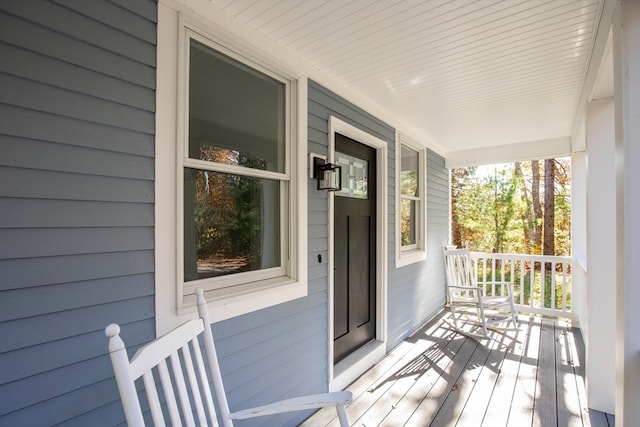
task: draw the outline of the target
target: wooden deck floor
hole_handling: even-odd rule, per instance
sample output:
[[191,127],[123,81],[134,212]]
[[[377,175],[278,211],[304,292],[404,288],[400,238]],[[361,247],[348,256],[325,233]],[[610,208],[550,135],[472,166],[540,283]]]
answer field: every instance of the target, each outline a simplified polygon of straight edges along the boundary
[[[519,329],[506,332],[492,332],[492,339],[479,341],[455,332],[449,327],[450,313],[444,312],[400,345],[347,389],[353,392],[354,400],[347,410],[352,426],[474,426],[559,426],[613,426],[613,417],[586,408],[584,380],[584,345],[579,332],[564,321],[520,316]],[[307,420],[303,426],[339,426],[334,410],[323,409]]]

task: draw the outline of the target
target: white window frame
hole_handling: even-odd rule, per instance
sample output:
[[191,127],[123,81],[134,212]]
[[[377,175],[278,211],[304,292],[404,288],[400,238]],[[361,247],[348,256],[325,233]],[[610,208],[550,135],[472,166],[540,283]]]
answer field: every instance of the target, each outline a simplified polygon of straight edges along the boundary
[[[400,267],[425,260],[426,258],[426,248],[427,236],[426,225],[427,181],[426,177],[427,147],[401,133],[397,133],[396,138],[396,207],[395,211],[396,217],[396,237],[395,241],[396,253],[396,267]],[[416,217],[416,224],[418,228],[416,235],[416,244],[402,246],[401,241],[401,200],[402,198],[400,189],[401,183],[401,159],[402,145],[418,152],[419,163],[418,168],[419,189]]]
[[[307,224],[306,209],[307,179],[306,175],[307,107],[307,79],[283,65],[283,62],[266,54],[268,49],[251,44],[217,23],[201,17],[195,17],[187,10],[178,10],[159,2],[158,19],[158,57],[156,103],[156,241],[155,275],[156,289],[156,334],[163,334],[193,315],[195,300],[191,292],[197,286],[205,288],[208,306],[214,322],[226,319],[302,297],[307,295]],[[239,60],[248,65],[288,83],[289,93],[287,160],[284,173],[244,169],[250,176],[282,180],[281,189],[287,189],[281,196],[285,205],[281,206],[283,238],[282,268],[225,276],[219,280],[205,279],[186,283],[186,294],[183,298],[183,168],[194,166],[200,170],[212,170],[237,174],[238,166],[212,165],[189,157],[185,146],[188,142],[188,81],[189,38],[195,35],[197,40]]]

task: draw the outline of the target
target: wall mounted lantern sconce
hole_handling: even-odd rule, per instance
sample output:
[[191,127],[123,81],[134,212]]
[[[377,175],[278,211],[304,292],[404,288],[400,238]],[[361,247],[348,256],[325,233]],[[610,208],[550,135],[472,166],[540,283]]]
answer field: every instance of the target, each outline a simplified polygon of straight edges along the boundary
[[312,161],[312,177],[317,180],[317,190],[336,191],[341,191],[342,176],[341,173],[342,167],[327,162],[325,157],[312,153],[310,156]]

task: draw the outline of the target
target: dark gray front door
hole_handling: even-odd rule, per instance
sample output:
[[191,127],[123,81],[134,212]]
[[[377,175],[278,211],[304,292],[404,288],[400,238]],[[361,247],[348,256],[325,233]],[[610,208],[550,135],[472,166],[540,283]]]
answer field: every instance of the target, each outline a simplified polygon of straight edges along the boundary
[[334,362],[337,362],[363,345],[375,339],[376,325],[376,180],[376,150],[340,134],[335,134],[335,163],[342,165],[343,191],[335,193],[334,218]]

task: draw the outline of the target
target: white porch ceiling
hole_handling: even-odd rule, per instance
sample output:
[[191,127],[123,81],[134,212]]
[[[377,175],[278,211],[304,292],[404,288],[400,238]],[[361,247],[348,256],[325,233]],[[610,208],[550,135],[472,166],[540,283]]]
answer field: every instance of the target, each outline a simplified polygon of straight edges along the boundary
[[433,1],[399,0],[212,0],[212,3],[348,88],[400,118],[409,134],[423,138],[447,152],[540,141],[566,140],[571,136],[593,50],[604,0],[478,0]]

